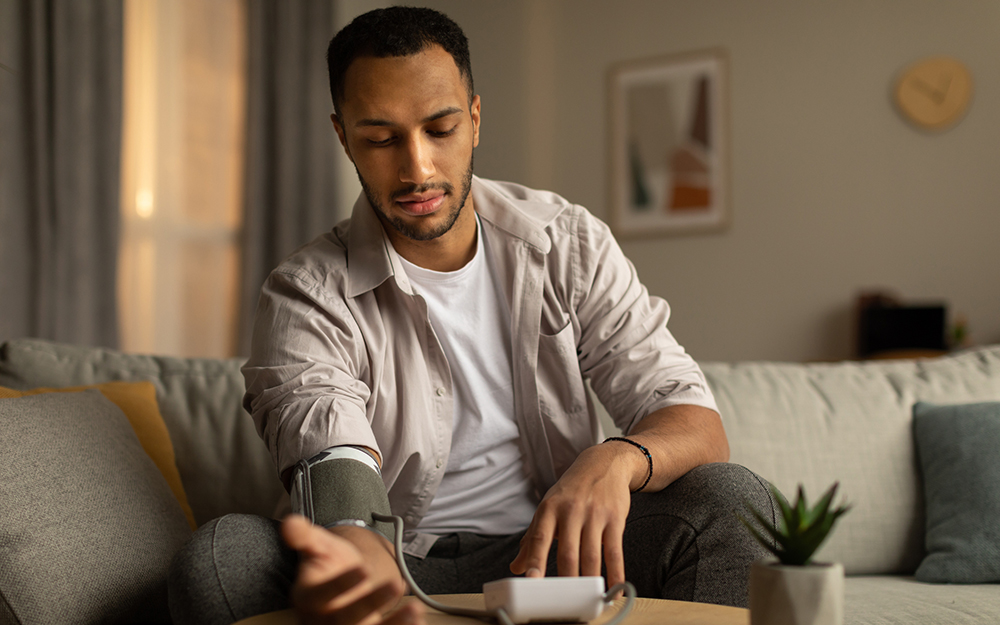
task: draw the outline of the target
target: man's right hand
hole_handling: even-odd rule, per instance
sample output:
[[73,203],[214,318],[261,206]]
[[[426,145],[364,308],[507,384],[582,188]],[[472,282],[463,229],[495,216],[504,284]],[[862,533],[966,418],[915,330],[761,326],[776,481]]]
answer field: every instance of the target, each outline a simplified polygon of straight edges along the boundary
[[297,577],[291,592],[291,603],[300,623],[307,625],[320,624],[349,625],[419,625],[425,622],[423,604],[412,602],[393,612],[389,612],[407,588],[399,571],[387,540],[364,528],[345,526],[331,531],[313,524],[300,515],[290,515],[282,522],[282,534],[287,544],[298,552],[300,559]]

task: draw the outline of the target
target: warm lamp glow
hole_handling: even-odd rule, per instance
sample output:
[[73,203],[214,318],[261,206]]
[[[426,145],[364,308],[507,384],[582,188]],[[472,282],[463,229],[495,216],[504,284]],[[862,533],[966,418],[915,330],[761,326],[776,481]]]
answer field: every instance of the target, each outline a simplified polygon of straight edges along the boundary
[[121,193],[122,235],[118,292],[123,351],[189,357],[235,357],[239,294],[239,230],[241,222],[246,60],[245,17],[246,0],[125,0]]
[[144,219],[148,219],[153,216],[154,208],[154,200],[152,191],[148,189],[141,189],[136,193],[135,209],[138,216]]

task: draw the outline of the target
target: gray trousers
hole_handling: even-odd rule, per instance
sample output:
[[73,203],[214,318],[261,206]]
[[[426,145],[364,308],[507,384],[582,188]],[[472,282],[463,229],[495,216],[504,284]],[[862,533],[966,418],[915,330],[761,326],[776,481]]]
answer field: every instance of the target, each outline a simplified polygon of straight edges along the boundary
[[[735,513],[747,516],[746,503],[773,519],[777,512],[766,482],[744,467],[727,463],[699,466],[660,492],[633,494],[623,538],[626,579],[636,586],[639,596],[711,603],[746,607],[750,563],[767,554],[740,523]],[[169,582],[169,600],[172,619],[177,624],[228,624],[253,615],[289,608],[288,594],[296,573],[297,555],[281,541],[278,521],[257,516],[231,514],[209,522],[198,529],[172,563]],[[522,533],[506,536],[484,536],[466,533],[446,535],[437,541],[425,560],[405,555],[406,563],[419,587],[429,594],[481,593],[483,583],[511,576],[509,565],[518,552]],[[556,575],[555,549],[551,551],[546,574]]]

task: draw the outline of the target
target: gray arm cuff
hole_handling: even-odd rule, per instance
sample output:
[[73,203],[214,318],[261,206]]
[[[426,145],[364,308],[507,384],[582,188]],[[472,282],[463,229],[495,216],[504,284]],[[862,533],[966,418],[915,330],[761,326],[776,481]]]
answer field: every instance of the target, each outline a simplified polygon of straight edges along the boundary
[[371,514],[392,515],[386,488],[379,474],[364,462],[349,458],[332,458],[312,463],[304,460],[297,463],[292,486],[292,502],[294,511],[305,516],[316,524],[329,527],[344,519],[360,519],[370,528],[381,533],[392,543],[394,534],[392,524],[375,521]]

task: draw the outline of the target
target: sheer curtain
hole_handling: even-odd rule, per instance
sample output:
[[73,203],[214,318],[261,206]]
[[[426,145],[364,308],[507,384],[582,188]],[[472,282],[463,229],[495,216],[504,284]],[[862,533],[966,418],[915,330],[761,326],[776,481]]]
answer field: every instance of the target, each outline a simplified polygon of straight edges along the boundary
[[248,37],[247,140],[239,354],[248,354],[253,315],[261,286],[269,272],[296,248],[331,228],[337,219],[334,153],[339,147],[329,116],[332,111],[324,54],[334,29],[334,2],[330,0],[248,0]]
[[246,43],[245,1],[241,0],[125,0],[125,101],[122,182],[122,228],[119,287],[122,347],[124,351],[191,357],[223,357],[235,355],[244,159]]
[[116,262],[119,222],[119,174],[121,126],[122,0],[89,0],[85,2],[45,2],[25,0],[1,0],[0,5],[0,155],[0,340],[28,336],[89,345],[117,346]]

